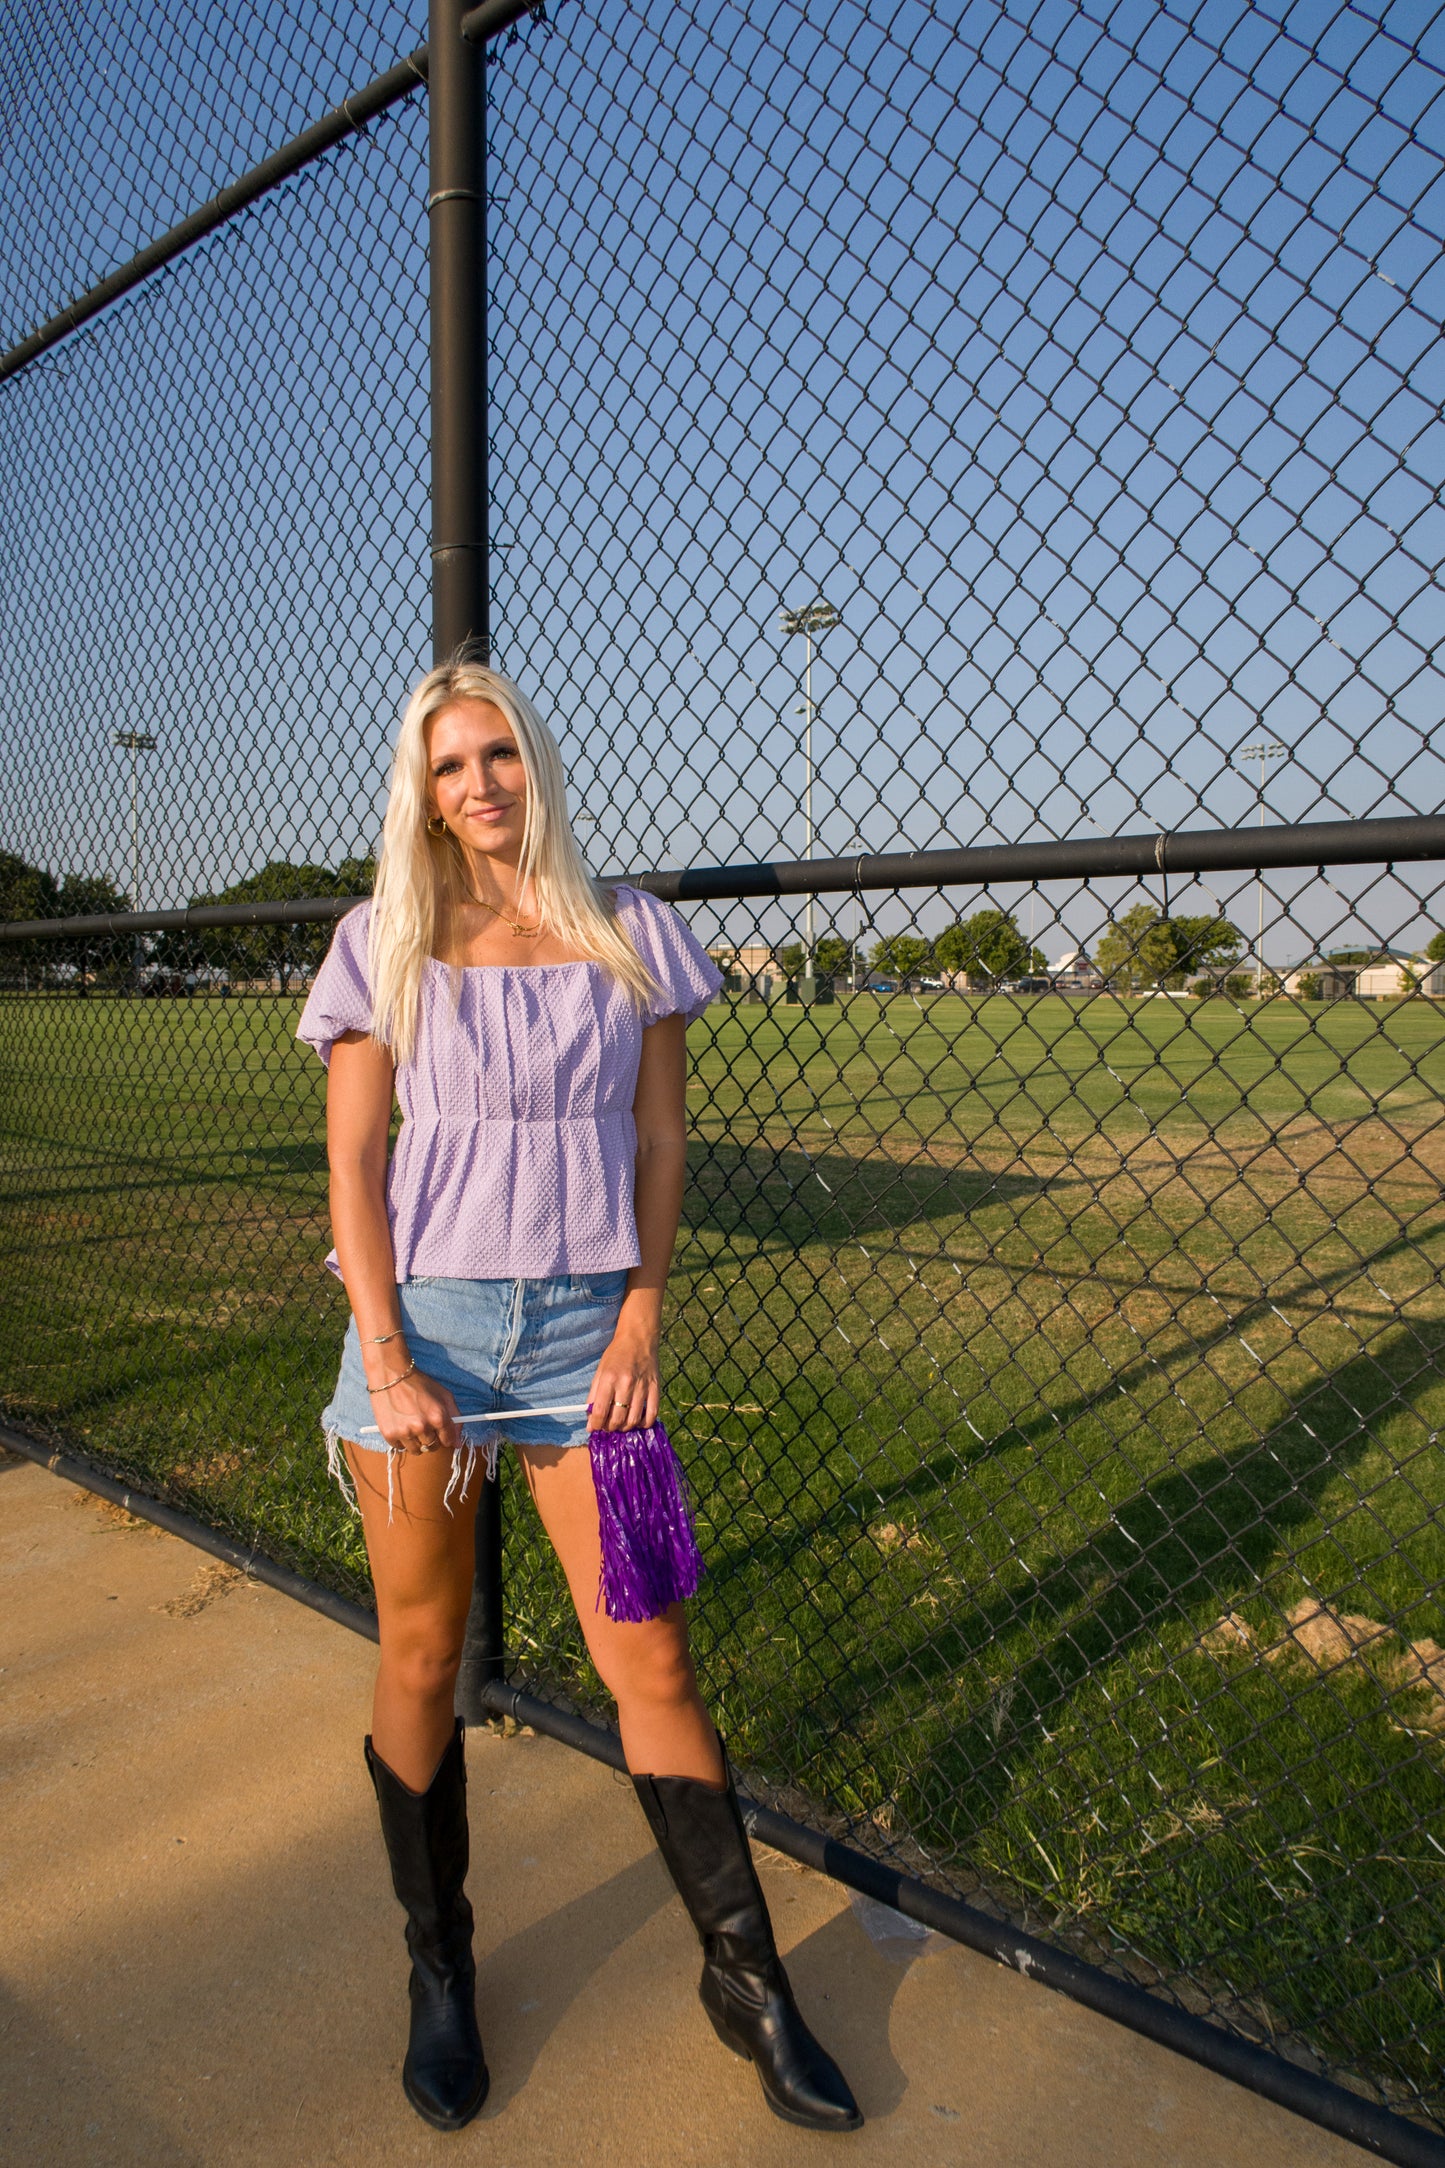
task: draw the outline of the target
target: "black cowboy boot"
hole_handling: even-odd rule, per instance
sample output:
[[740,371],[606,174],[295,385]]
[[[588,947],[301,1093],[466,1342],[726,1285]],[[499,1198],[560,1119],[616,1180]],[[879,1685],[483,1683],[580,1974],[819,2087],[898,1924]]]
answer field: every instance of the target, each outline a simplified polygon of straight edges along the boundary
[[439,2130],[458,2130],[468,2123],[484,2103],[490,2083],[475,2015],[475,1966],[472,1951],[473,1913],[463,1890],[469,1855],[463,1730],[460,1721],[425,1793],[413,1793],[376,1754],[368,1734],[364,1751],[376,1793],[395,1892],[407,1915],[406,1938],[412,1961],[410,2038],[402,2076],[406,2096],[421,2117]]
[[785,2120],[814,2130],[844,2132],[858,2129],[864,2120],[837,2065],[810,2033],[796,2005],[780,1960],[724,1751],[726,1791],[689,1778],[634,1776],[632,1781],[672,1877],[703,1943],[704,1961],[699,1997],[722,2043],[756,2065],[769,2108]]

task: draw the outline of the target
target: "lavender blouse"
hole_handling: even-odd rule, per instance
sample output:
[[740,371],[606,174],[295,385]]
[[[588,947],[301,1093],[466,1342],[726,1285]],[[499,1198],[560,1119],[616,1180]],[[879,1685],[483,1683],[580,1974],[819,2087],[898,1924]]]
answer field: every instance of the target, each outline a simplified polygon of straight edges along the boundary
[[[636,1135],[632,1111],[644,1028],[672,1013],[698,1018],[722,985],[721,975],[679,916],[646,892],[618,887],[617,913],[660,990],[642,1012],[598,962],[461,967],[460,1004],[453,1009],[450,967],[432,958],[425,967],[414,1056],[396,1069],[395,1089],[404,1119],[389,1167],[387,1196],[396,1277],[528,1278],[625,1269],[640,1261],[633,1207]],[[369,903],[342,918],[304,1006],[296,1035],[329,1063],[332,1044],[343,1032],[370,1030],[372,1018],[366,970]],[[334,1248],[325,1265],[340,1276]]]

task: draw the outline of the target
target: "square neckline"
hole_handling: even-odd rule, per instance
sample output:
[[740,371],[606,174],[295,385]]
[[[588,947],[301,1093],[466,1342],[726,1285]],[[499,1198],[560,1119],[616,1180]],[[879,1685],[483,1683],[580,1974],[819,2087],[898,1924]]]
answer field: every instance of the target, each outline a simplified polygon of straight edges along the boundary
[[532,972],[536,973],[584,968],[603,968],[598,959],[590,958],[576,959],[550,964],[470,964],[454,965],[430,953],[426,960],[441,969],[480,972]]
[[[606,968],[598,958],[581,958],[553,964],[469,964],[453,965],[433,954],[429,954],[427,961],[447,970],[456,969],[464,972],[503,971],[541,972],[585,968]],[[620,890],[629,884],[618,882],[615,887]]]

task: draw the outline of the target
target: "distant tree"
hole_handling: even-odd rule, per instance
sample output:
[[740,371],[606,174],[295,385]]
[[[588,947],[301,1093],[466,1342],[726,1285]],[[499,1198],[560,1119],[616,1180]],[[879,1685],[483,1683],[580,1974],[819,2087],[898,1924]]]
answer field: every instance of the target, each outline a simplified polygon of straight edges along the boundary
[[[181,977],[202,972],[210,965],[220,965],[223,959],[218,951],[215,935],[196,929],[173,928],[162,930],[149,937],[149,955],[152,966],[166,975]],[[192,904],[212,899],[191,897]]]
[[1298,998],[1310,1001],[1319,1000],[1322,994],[1322,981],[1320,975],[1313,971],[1302,971],[1296,982]]
[[944,930],[934,942],[934,955],[940,970],[965,973],[972,984],[981,985],[1047,970],[1047,960],[1040,950],[1030,945],[1013,914],[990,907]]
[[65,917],[126,913],[132,909],[132,901],[128,892],[118,887],[108,876],[66,873],[59,887],[59,912]]
[[[852,944],[837,934],[822,935],[816,942],[814,950],[814,971],[817,978],[836,978],[846,976],[851,971],[855,952]],[[778,962],[785,976],[794,979],[803,974],[807,967],[807,951],[803,943],[792,943],[778,951]]]
[[1220,913],[1196,915],[1175,915],[1163,920],[1162,924],[1169,929],[1176,955],[1175,969],[1181,976],[1189,971],[1226,970],[1237,961],[1243,946],[1243,937],[1233,923]]
[[1424,950],[1425,958],[1434,963],[1445,962],[1445,928],[1435,934]]
[[348,857],[342,861],[334,876],[334,892],[338,897],[369,896],[375,887],[376,875],[376,858],[374,852],[358,857]]
[[[11,853],[0,851],[0,920],[57,919],[124,913],[131,909],[131,897],[104,875],[68,873],[60,880]],[[81,939],[58,939],[0,945],[0,976],[8,982],[72,985],[83,994],[97,983],[128,984],[134,968],[134,943],[109,936],[88,936]]]
[[[333,930],[332,921],[314,921],[300,924],[266,924],[206,929],[197,938],[207,961],[220,964],[233,978],[276,980],[282,992],[288,991],[292,979],[317,967],[325,955]],[[290,902],[358,893],[356,886],[339,887],[339,875],[319,864],[273,861],[256,874],[235,883],[219,893],[191,898],[192,906],[265,902]],[[348,870],[366,865],[366,861],[347,861]]]
[[1097,946],[1096,966],[1106,982],[1119,990],[1134,991],[1146,988],[1182,989],[1190,973],[1203,970],[1221,973],[1238,959],[1243,939],[1231,922],[1220,915],[1166,917],[1153,905],[1140,903],[1111,924]]
[[43,869],[33,866],[14,853],[0,850],[0,920],[14,922],[54,917],[59,911],[59,890],[53,875]]
[[919,935],[901,934],[882,938],[874,947],[870,960],[873,970],[894,976],[904,985],[927,972],[934,959],[934,943]]
[[815,955],[816,972],[819,977],[837,979],[851,976],[858,953],[852,943],[840,936],[829,934],[821,937],[816,944]]
[[1176,960],[1174,946],[1164,929],[1162,914],[1152,905],[1140,903],[1109,925],[1096,950],[1096,967],[1107,984],[1117,991],[1131,991],[1157,985]]
[[[12,923],[53,918],[59,910],[58,890],[53,875],[11,852],[0,850],[0,920]],[[0,943],[0,983],[24,988],[36,985],[54,961],[51,942],[20,941]]]
[[[47,944],[54,951],[54,963],[82,995],[95,985],[118,986],[132,983],[136,956],[135,942],[130,936],[88,935]],[[68,873],[57,890],[59,915],[68,918],[123,914],[132,908],[131,897],[106,876]]]
[[[314,970],[324,956],[334,929],[332,921],[316,921],[298,925],[171,929],[152,937],[151,961],[160,971],[181,976],[217,969],[237,978],[277,978],[284,992],[294,976]],[[221,892],[192,895],[191,907],[253,901],[280,901],[368,895],[375,886],[376,860],[369,855],[345,859],[335,871],[316,864],[278,861]]]

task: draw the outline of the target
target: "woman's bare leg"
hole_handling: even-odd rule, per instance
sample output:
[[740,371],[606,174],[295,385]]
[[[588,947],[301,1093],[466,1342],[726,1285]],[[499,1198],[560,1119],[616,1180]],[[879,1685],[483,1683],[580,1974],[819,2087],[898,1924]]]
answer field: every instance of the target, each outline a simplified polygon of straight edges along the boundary
[[374,1689],[373,1750],[412,1791],[426,1790],[453,1732],[453,1697],[473,1583],[474,1521],[483,1468],[478,1460],[464,1501],[454,1491],[448,1512],[442,1501],[453,1471],[451,1453],[392,1455],[392,1506],[388,1516],[387,1456],[347,1445],[346,1452],[361,1509],[378,1610],[381,1655]]
[[722,1786],[724,1774],[716,1733],[701,1698],[690,1653],[684,1607],[677,1603],[655,1622],[632,1624],[613,1622],[597,1602],[601,1557],[599,1522],[589,1454],[586,1449],[518,1447],[523,1470],[547,1534],[562,1565],[595,1668],[617,1702],[622,1740],[629,1769],[636,1773],[687,1777]]

